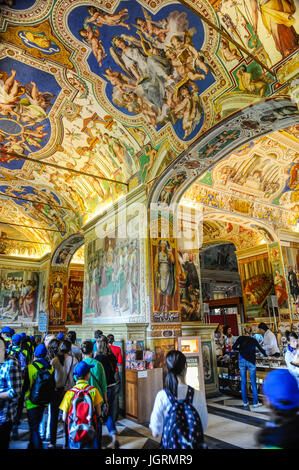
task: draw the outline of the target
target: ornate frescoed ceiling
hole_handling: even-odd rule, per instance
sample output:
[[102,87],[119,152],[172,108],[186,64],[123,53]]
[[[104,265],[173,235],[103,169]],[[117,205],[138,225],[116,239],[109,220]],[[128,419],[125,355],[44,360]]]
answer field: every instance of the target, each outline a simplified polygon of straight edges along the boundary
[[[8,222],[17,234],[13,238],[34,241],[42,254],[55,247],[64,238],[79,231],[105,207],[127,193],[130,188],[155,179],[184,152],[219,122],[241,109],[277,95],[283,97],[289,93],[289,85],[286,81],[292,74],[296,58],[294,32],[299,30],[298,12],[293,1],[280,2],[283,10],[289,5],[290,10],[275,14],[284,19],[279,44],[270,11],[262,7],[256,11],[257,0],[243,1],[198,0],[187,2],[175,2],[168,0],[113,0],[109,2],[102,0],[2,0],[0,16],[0,186],[1,209],[0,222],[5,222],[2,232],[7,232]],[[266,150],[261,149],[256,158],[250,154],[244,163],[248,173],[246,185],[261,193],[260,198],[272,204],[282,204],[286,209],[293,208],[292,187],[296,178],[296,163],[289,150],[276,153],[288,165],[289,177],[285,173],[287,166],[277,162],[280,177],[272,181],[271,165],[275,158],[268,157],[268,172],[258,190],[258,176]],[[242,170],[232,156],[228,163],[237,173],[231,177],[235,192],[239,190],[238,175]],[[224,171],[223,165],[210,175],[218,191],[217,182]],[[224,147],[238,136],[234,133],[221,139],[219,145]],[[268,1],[270,9],[276,8]]]
[[298,184],[299,142],[297,135],[298,126],[294,126],[291,130],[277,131],[260,138],[251,141],[237,150],[205,172],[185,193],[182,201],[195,201],[209,208],[218,208],[236,215],[256,218],[259,223],[267,222],[274,230],[284,227],[298,231],[297,213],[298,209]]

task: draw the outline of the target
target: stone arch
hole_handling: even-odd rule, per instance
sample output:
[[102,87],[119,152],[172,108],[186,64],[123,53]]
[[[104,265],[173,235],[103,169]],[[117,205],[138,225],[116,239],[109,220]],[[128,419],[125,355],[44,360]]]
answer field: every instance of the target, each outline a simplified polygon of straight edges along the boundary
[[154,183],[149,194],[148,205],[155,204],[167,206],[179,202],[186,190],[202,175],[210,168],[224,159],[236,149],[257,138],[277,130],[282,130],[299,123],[299,114],[297,106],[288,97],[268,99],[261,103],[255,104],[234,114],[213,127],[194,142],[172,162]]

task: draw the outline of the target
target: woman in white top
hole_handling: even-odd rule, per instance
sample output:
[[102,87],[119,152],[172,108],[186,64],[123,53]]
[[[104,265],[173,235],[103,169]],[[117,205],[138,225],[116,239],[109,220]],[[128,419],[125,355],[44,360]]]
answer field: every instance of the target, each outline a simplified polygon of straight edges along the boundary
[[55,338],[49,343],[48,350],[48,358],[54,369],[54,374],[56,389],[54,398],[50,406],[50,443],[48,448],[56,448],[56,443],[57,429],[59,413],[59,406],[63,398],[66,391],[74,386],[75,384],[73,373],[74,366],[78,363],[77,359],[71,355],[71,342],[66,340],[59,341]]
[[292,362],[297,354],[298,346],[298,337],[296,333],[287,331],[285,333],[288,343],[287,349],[284,357],[288,370],[296,379],[299,387],[299,367],[296,366],[292,364]]
[[[187,394],[188,386],[185,381],[187,369],[186,357],[182,352],[174,350],[167,352],[166,359],[166,363],[168,371],[165,383],[166,389],[179,400],[185,399]],[[171,407],[171,403],[165,390],[160,390],[156,397],[151,415],[149,426],[154,437],[162,436],[165,420]],[[207,429],[208,419],[208,415],[205,397],[202,392],[194,389],[194,393],[192,405],[198,413],[201,421],[203,432]]]

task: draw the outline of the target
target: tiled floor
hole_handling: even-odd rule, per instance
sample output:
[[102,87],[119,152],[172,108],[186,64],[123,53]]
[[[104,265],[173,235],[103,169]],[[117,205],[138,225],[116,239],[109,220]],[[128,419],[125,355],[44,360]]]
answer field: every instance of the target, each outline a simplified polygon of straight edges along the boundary
[[[255,434],[267,419],[268,415],[267,409],[263,406],[257,409],[249,408],[245,410],[241,400],[223,395],[219,397],[207,400],[209,415],[209,421],[208,428],[205,433],[205,441],[209,449],[257,449]],[[127,419],[121,419],[117,424],[117,429],[119,434],[118,438],[121,449],[159,449],[160,439],[153,438],[151,432],[145,422],[144,426]],[[28,444],[29,432],[27,420],[25,418],[19,428],[20,439],[10,442],[10,448],[15,449],[26,449]],[[111,448],[111,440],[104,426],[103,433],[103,448]],[[62,426],[60,424],[58,432],[57,444],[62,447],[64,442]],[[47,442],[43,442],[46,449],[47,447]]]

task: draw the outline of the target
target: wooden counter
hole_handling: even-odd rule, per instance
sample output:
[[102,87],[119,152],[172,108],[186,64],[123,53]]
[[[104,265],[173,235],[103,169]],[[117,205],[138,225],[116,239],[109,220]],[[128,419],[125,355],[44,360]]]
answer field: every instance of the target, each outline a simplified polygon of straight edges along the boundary
[[162,368],[157,368],[155,369],[149,369],[144,371],[140,371],[129,369],[125,369],[126,410],[126,417],[140,423],[149,422],[155,398],[159,390],[163,389],[163,377]]

